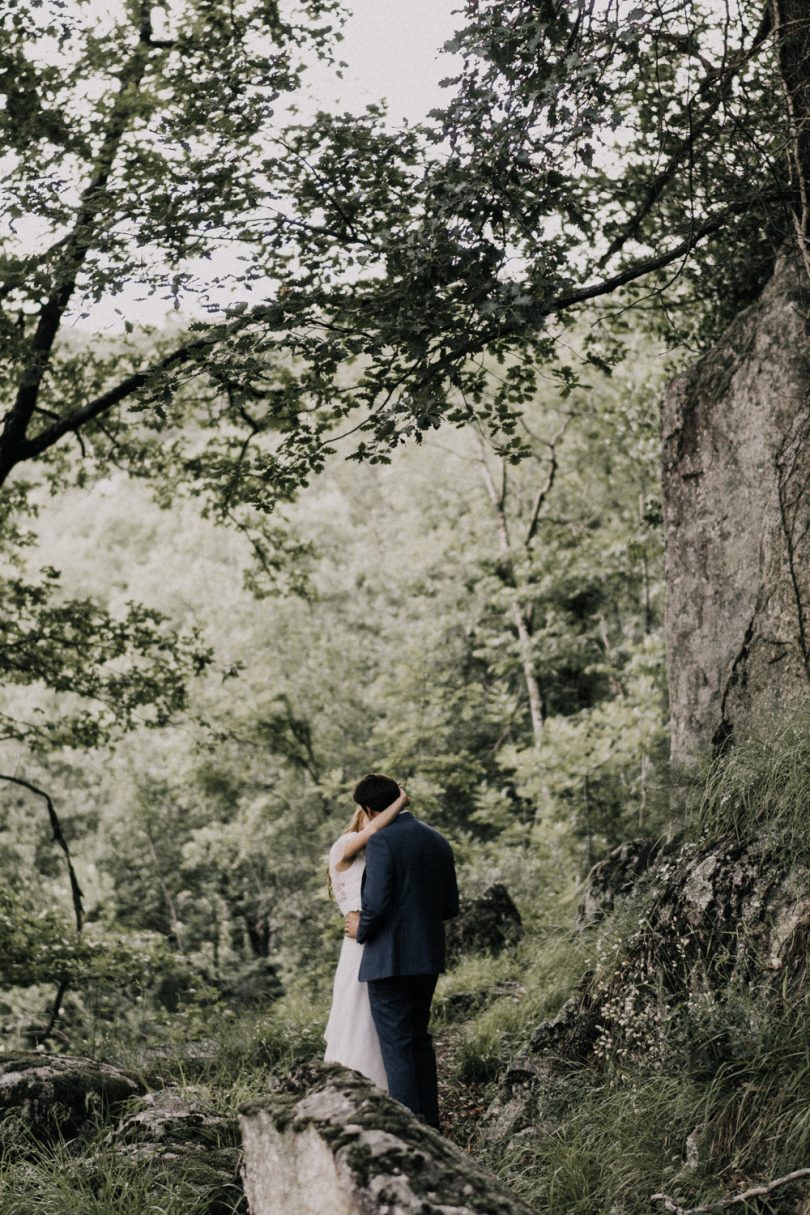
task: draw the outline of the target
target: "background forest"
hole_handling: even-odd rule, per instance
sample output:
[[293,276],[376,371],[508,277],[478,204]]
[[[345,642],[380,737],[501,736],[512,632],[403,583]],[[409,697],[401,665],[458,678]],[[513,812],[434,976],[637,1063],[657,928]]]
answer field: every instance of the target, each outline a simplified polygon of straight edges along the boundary
[[[469,897],[502,879],[524,907],[550,908],[569,895],[595,859],[628,837],[665,827],[667,799],[662,793],[665,709],[661,632],[661,547],[654,398],[660,373],[650,355],[629,376],[593,377],[599,409],[583,411],[584,391],[527,409],[523,426],[533,454],[516,466],[506,465],[476,433],[451,431],[398,454],[387,467],[336,464],[285,513],[299,551],[272,587],[254,580],[247,543],[202,518],[192,502],[165,509],[118,474],[41,506],[30,566],[60,568],[65,595],[89,594],[111,612],[136,599],[161,613],[178,632],[197,632],[214,659],[192,686],[189,710],[161,730],[135,728],[116,747],[62,748],[26,767],[26,778],[52,794],[85,898],[86,940],[99,947],[93,963],[133,950],[133,980],[145,950],[162,973],[171,1011],[255,974],[258,982],[270,958],[286,986],[327,997],[341,925],[326,895],[323,854],[351,816],[351,789],[365,769],[393,771],[405,782],[419,813],[453,837]],[[43,977],[56,977],[54,918],[62,920],[56,941],[70,942],[71,899],[63,859],[52,843],[46,808],[28,789],[4,790],[3,858],[15,907],[26,909],[15,948],[30,960],[43,951]],[[58,1030],[73,1048],[133,1015],[128,1000],[99,1014],[87,1004],[103,996],[79,983],[66,995]],[[6,1033],[36,1035],[48,989],[5,1005]],[[13,706],[21,721],[49,711],[48,701],[21,688]],[[531,651],[522,654],[514,636],[515,603],[532,627]],[[533,730],[527,679],[538,689],[542,705],[540,729]],[[20,744],[7,745],[6,770],[14,772]]]
[[[0,1106],[0,1215],[223,1215],[245,1209],[235,1177],[235,1111],[318,1061],[343,924],[327,891],[325,854],[352,814],[351,789],[366,771],[388,771],[454,846],[466,909],[505,885],[522,921],[493,946],[458,947],[436,994],[435,1021],[447,1135],[542,1211],[642,1215],[660,1202],[685,1215],[810,1163],[806,801],[808,644],[806,267],[810,264],[810,21],[799,0],[466,2],[454,17],[440,106],[397,120],[382,105],[318,105],[307,79],[339,81],[342,8],[331,0],[171,0],[0,4],[0,122],[6,227],[0,237]],[[22,1070],[63,1057],[123,1068],[133,1091],[116,1130],[97,1092],[83,1095],[79,1120],[53,1126],[35,1101],[5,1099]],[[212,1140],[170,1163],[132,1127],[159,1101],[187,1103]],[[782,1182],[751,1209],[806,1214],[796,1182]],[[699,479],[727,460],[734,466],[720,490]],[[755,601],[739,639],[734,607]]]

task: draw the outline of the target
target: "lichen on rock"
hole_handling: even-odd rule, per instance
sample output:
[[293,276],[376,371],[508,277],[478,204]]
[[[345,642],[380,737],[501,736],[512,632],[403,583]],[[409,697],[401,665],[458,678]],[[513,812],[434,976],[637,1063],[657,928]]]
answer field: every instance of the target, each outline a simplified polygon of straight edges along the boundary
[[200,1092],[188,1087],[182,1091],[171,1089],[148,1094],[132,1108],[106,1138],[105,1147],[114,1151],[117,1156],[140,1162],[157,1174],[167,1169],[182,1174],[183,1185],[195,1202],[196,1209],[207,1211],[211,1215],[232,1215],[240,1209],[242,1193],[239,1177],[240,1145],[238,1124],[235,1118],[226,1117],[217,1112]]
[[20,1052],[0,1057],[0,1128],[4,1115],[39,1139],[71,1138],[84,1132],[96,1118],[107,1116],[121,1107],[124,1102],[143,1091],[140,1082],[117,1068],[90,1059],[67,1056]]
[[423,1215],[529,1215],[530,1209],[462,1151],[356,1073],[330,1065],[300,1070],[283,1088],[245,1107],[241,1116],[244,1158],[243,1175],[251,1215]]

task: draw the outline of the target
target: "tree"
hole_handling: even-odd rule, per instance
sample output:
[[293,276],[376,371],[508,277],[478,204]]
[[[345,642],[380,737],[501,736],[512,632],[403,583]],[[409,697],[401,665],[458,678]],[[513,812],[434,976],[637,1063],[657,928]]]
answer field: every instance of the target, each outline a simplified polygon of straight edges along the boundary
[[[171,36],[156,37],[146,7],[98,35],[76,16],[32,13],[10,39],[6,71],[12,103],[6,110],[16,157],[10,216],[37,214],[60,236],[41,253],[25,256],[13,241],[5,255],[6,414],[0,457],[0,475],[53,451],[68,436],[81,436],[97,459],[119,460],[142,474],[180,467],[225,515],[244,505],[265,507],[320,468],[340,417],[357,414],[359,458],[383,457],[386,447],[445,418],[458,423],[476,417],[513,436],[515,409],[555,350],[555,327],[576,306],[642,282],[660,295],[672,267],[671,305],[727,310],[761,281],[803,190],[796,143],[792,183],[782,152],[803,103],[798,22],[740,0],[726,18],[712,3],[676,3],[664,18],[653,3],[594,10],[580,3],[471,3],[454,46],[465,60],[449,105],[422,128],[392,133],[378,108],[359,116],[320,115],[303,125],[279,129],[272,107],[300,78],[294,55],[305,44],[324,54],[330,29],[312,24],[333,12],[327,4],[308,3],[298,26],[283,22],[275,8],[246,1],[238,7],[190,3],[172,18]],[[61,331],[71,308],[120,293],[129,282],[215,318],[190,322],[184,340],[155,340],[151,361],[131,343],[72,349]],[[75,113],[89,79],[105,86],[99,108],[66,131],[52,116]],[[476,357],[521,352],[497,391]],[[47,39],[60,41],[71,69],[57,77],[41,53]],[[786,113],[776,91],[775,27],[790,104]],[[750,236],[764,226],[770,239],[752,276]],[[236,244],[240,261],[225,275],[216,266],[224,244]],[[55,153],[72,176],[67,184],[45,169]],[[204,281],[192,259],[213,262]],[[251,306],[248,295],[260,285],[265,299]],[[347,384],[344,367],[353,362],[360,372]],[[565,383],[573,368],[552,366]]]
[[[464,62],[447,105],[419,127],[391,131],[383,109],[284,123],[272,112],[297,85],[306,54],[329,54],[336,14],[332,3],[310,0],[289,18],[267,3],[189,0],[168,11],[131,3],[96,30],[83,9],[52,6],[6,14],[4,127],[11,160],[7,210],[12,222],[36,216],[44,234],[35,251],[12,232],[2,253],[5,418],[0,442],[0,480],[15,510],[24,500],[23,468],[36,465],[54,486],[119,465],[153,482],[165,502],[181,490],[200,496],[213,515],[244,530],[271,573],[281,538],[265,521],[351,435],[353,459],[386,460],[392,447],[443,422],[481,425],[508,461],[527,454],[516,419],[545,374],[570,389],[587,362],[610,366],[621,356],[622,310],[628,307],[673,338],[707,347],[729,316],[756,295],[785,236],[807,230],[807,21],[796,0],[675,3],[664,11],[652,0],[593,6],[578,0],[470,0],[453,46]],[[103,299],[121,310],[125,336],[82,343],[70,337],[69,323]],[[129,285],[177,305],[177,331],[137,329],[127,314]],[[578,309],[600,302],[594,326],[572,357],[565,350]],[[43,591],[17,588],[30,603]]]

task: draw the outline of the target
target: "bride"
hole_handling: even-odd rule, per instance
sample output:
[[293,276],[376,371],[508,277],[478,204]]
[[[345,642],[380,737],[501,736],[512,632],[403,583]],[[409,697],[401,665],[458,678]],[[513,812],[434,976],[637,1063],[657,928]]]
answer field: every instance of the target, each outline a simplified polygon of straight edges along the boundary
[[[326,1043],[325,1060],[339,1063],[362,1073],[382,1090],[387,1091],[387,1082],[376,1029],[371,1016],[367,985],[359,981],[358,974],[364,946],[351,938],[344,936],[333,987],[333,999],[325,1034]],[[329,855],[329,881],[331,891],[343,915],[361,908],[361,885],[365,863],[364,850],[371,836],[392,822],[410,800],[402,789],[394,802],[371,819],[362,807],[358,807],[348,827],[331,848]]]

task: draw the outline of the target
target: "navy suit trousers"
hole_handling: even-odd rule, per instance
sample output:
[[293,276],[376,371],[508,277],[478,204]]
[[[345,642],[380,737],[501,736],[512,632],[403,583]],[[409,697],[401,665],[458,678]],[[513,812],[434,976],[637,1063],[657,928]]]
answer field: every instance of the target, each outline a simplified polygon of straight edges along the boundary
[[371,980],[367,983],[372,1017],[378,1033],[390,1095],[422,1118],[430,1125],[438,1129],[439,1125],[436,1063],[432,1039],[428,1031],[431,1003],[438,977],[435,973],[422,975],[396,976]]

